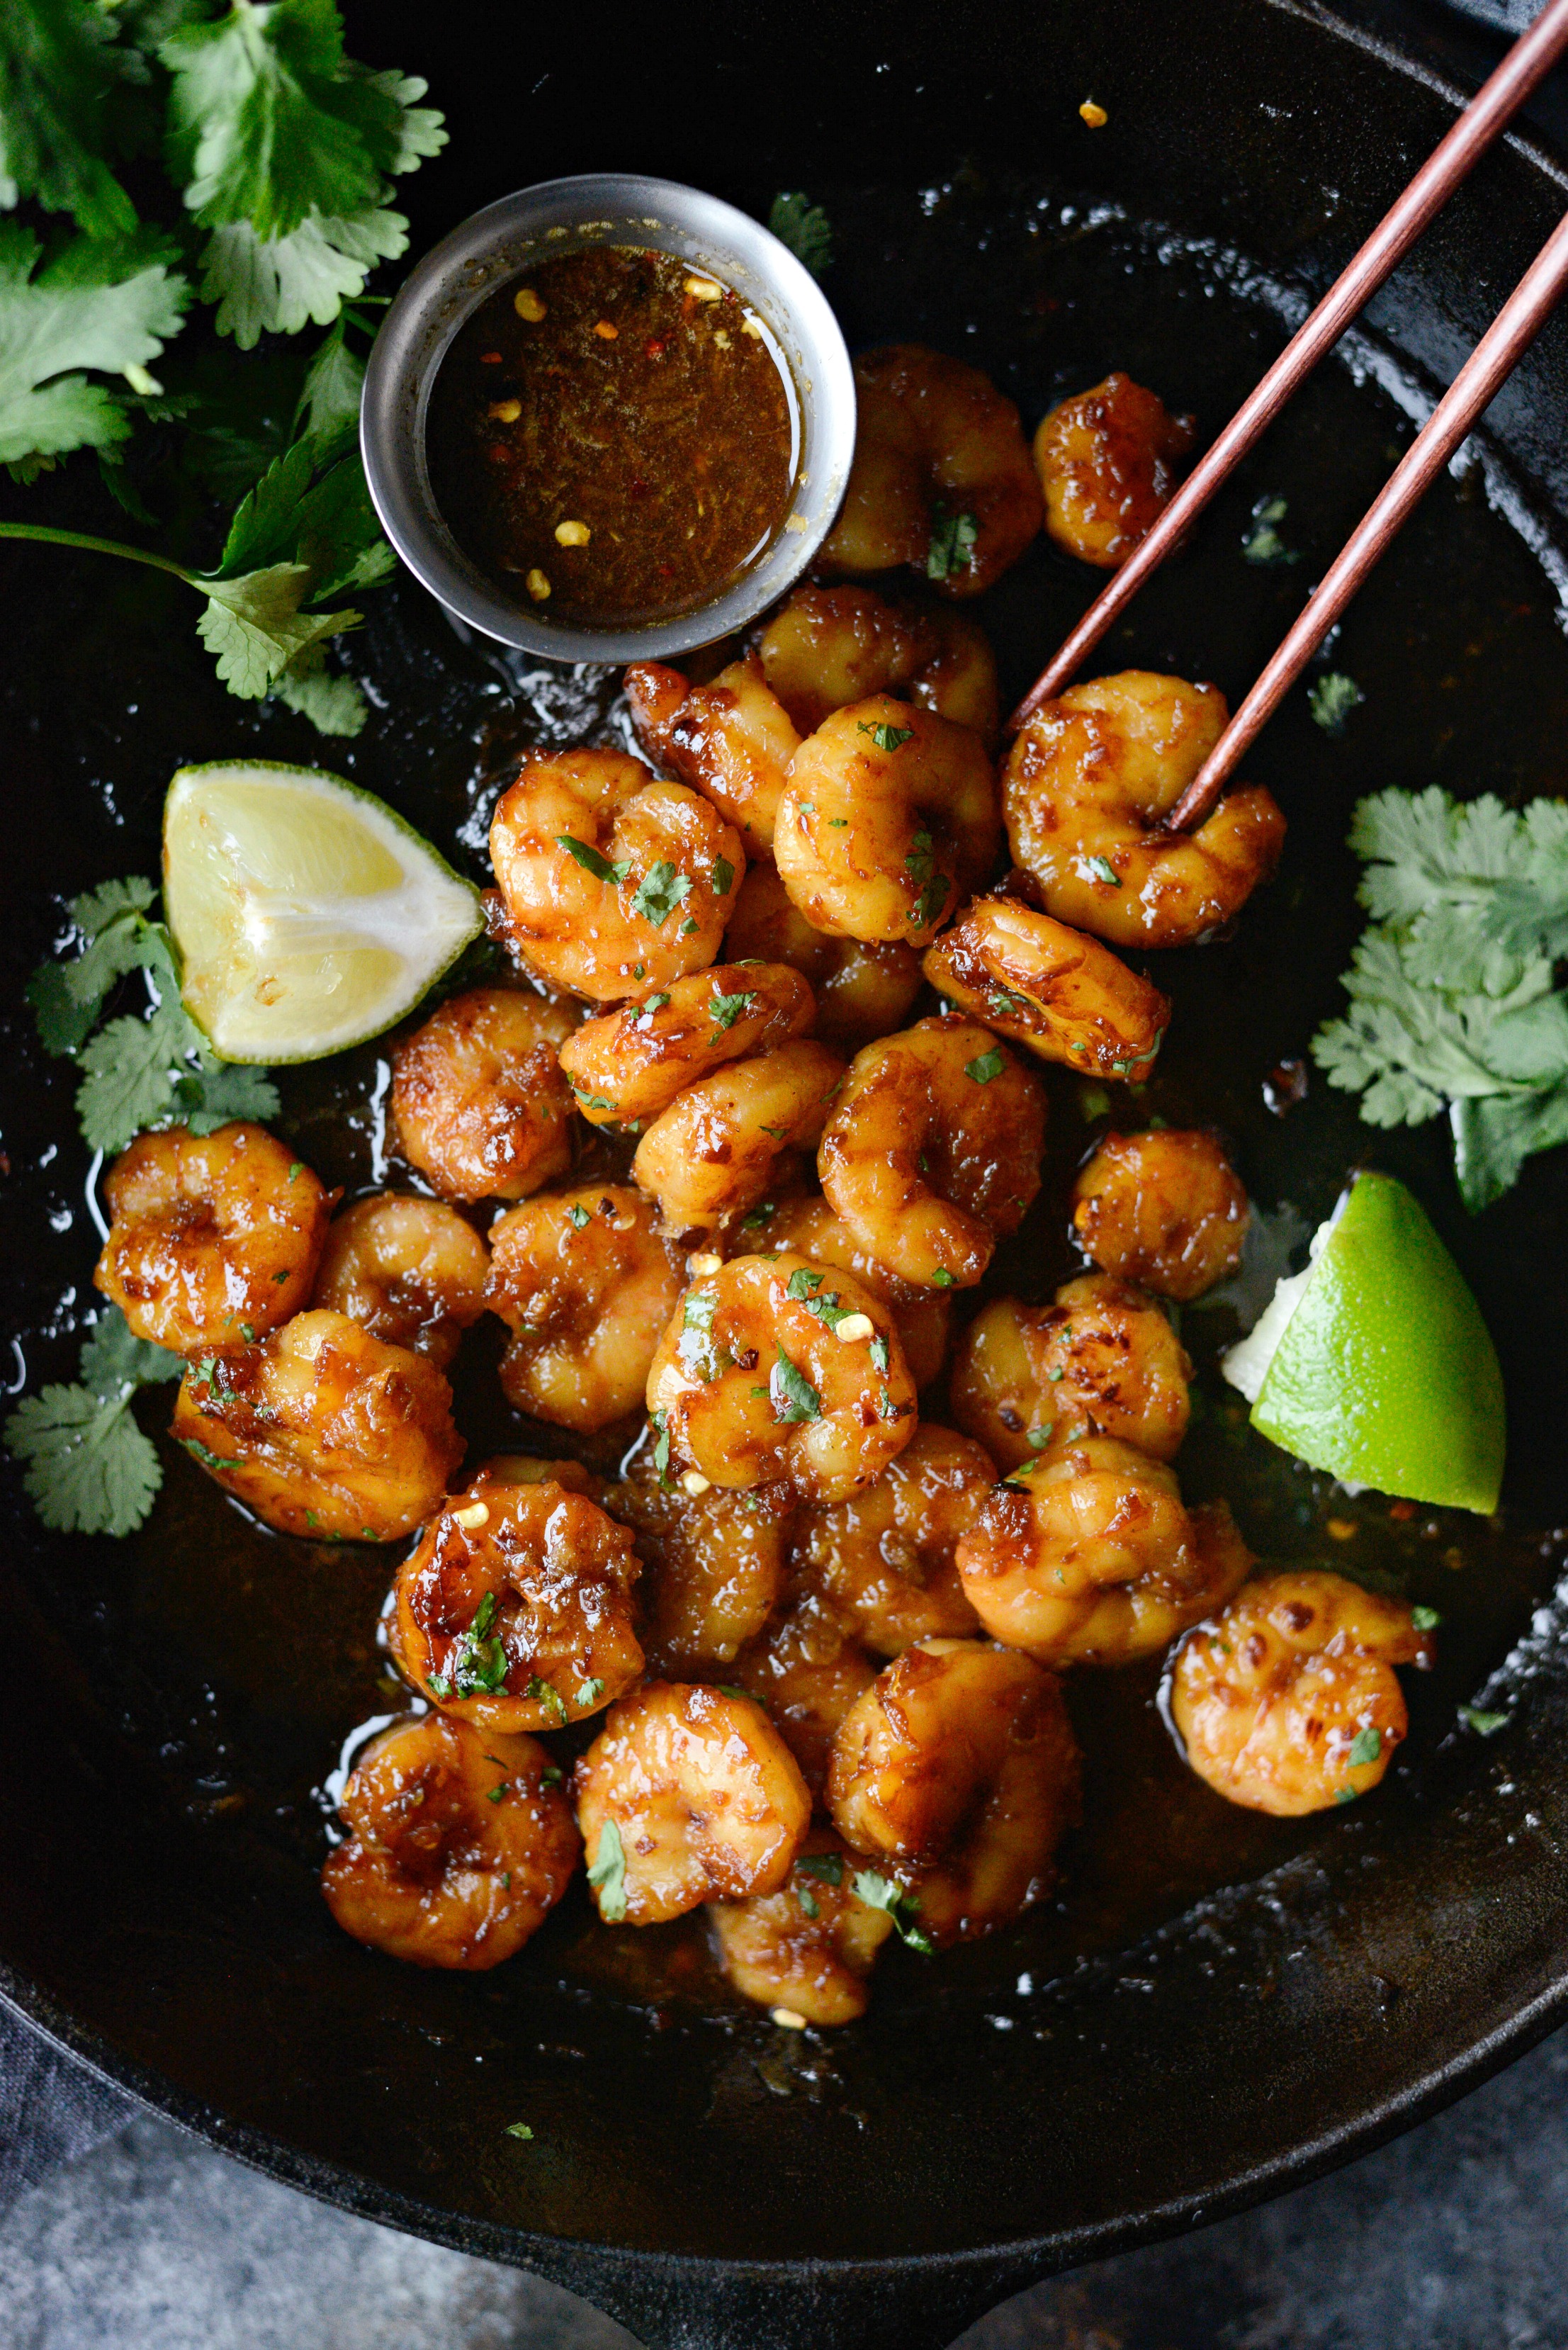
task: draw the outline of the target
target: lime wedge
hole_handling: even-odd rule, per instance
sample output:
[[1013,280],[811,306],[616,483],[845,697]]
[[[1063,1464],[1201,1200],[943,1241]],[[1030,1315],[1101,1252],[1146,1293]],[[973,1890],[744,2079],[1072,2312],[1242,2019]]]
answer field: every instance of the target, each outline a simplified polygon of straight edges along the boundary
[[181,957],[185,1005],[220,1058],[271,1065],[317,1059],[381,1033],[412,1007],[483,926],[480,897],[413,828],[380,800],[334,775],[270,761],[201,764],[177,772],[167,794],[164,821],[164,908]]
[[1252,1400],[1251,1422],[1261,1432],[1314,1468],[1394,1496],[1489,1514],[1497,1507],[1505,1448],[1504,1397],[1498,1357],[1474,1297],[1418,1202],[1402,1184],[1386,1174],[1362,1173],[1315,1237],[1308,1271],[1282,1282],[1252,1334],[1224,1357],[1224,1375]]

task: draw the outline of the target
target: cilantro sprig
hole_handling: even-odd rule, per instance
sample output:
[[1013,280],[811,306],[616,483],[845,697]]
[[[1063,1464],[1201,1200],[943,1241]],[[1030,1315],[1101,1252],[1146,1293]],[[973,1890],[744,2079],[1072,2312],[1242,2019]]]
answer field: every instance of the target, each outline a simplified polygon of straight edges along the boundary
[[[76,1105],[88,1147],[109,1156],[125,1149],[139,1132],[179,1122],[202,1135],[234,1118],[267,1119],[281,1107],[277,1091],[264,1070],[219,1062],[182,1005],[175,950],[167,927],[151,913],[157,892],[144,877],[109,882],[70,901],[74,959],[39,965],[26,988],[46,1051],[73,1059],[82,1075]],[[144,975],[149,1008],[98,1024],[119,980],[138,970]]]
[[155,1449],[129,1409],[140,1386],[180,1378],[184,1367],[181,1357],[134,1337],[118,1308],[110,1307],[98,1319],[82,1345],[77,1383],[47,1385],[39,1395],[24,1398],[6,1419],[5,1439],[7,1450],[24,1464],[24,1483],[43,1523],[52,1531],[127,1535],[143,1523],[162,1483],[162,1470]]
[[854,1876],[851,1886],[856,1898],[868,1908],[886,1912],[891,1918],[896,1930],[908,1946],[927,1956],[936,1949],[932,1939],[915,1922],[919,1912],[919,1899],[878,1872],[862,1869]]
[[1360,803],[1349,840],[1366,866],[1359,894],[1372,919],[1343,978],[1351,1009],[1318,1031],[1312,1052],[1332,1084],[1361,1095],[1361,1116],[1373,1126],[1418,1125],[1447,1110],[1452,1135],[1457,1179],[1467,1208],[1477,1213],[1512,1186],[1526,1157],[1568,1140],[1568,994],[1554,986],[1554,963],[1568,949],[1568,803],[1541,799],[1516,812],[1489,795],[1462,805],[1435,787],[1415,795],[1390,788]]
[[828,216],[820,206],[812,205],[802,192],[783,192],[775,197],[768,216],[768,229],[818,278],[832,260],[833,234]]

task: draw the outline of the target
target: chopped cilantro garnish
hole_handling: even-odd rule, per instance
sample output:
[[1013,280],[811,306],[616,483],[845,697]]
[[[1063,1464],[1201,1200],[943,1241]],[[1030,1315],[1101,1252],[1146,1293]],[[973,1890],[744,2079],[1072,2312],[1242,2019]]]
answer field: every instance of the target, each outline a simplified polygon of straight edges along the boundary
[[774,1211],[774,1202],[763,1201],[747,1212],[742,1219],[742,1229],[753,1230],[766,1223]]
[[853,1877],[852,1889],[857,1898],[868,1908],[884,1911],[890,1917],[898,1934],[908,1946],[927,1955],[934,1951],[934,1941],[913,1922],[919,1911],[918,1899],[875,1870],[860,1870]]
[[792,1274],[786,1285],[786,1296],[792,1300],[802,1301],[808,1299],[816,1290],[820,1289],[826,1277],[823,1273],[800,1266]]
[[1512,1716],[1506,1712],[1487,1711],[1461,1705],[1459,1709],[1459,1718],[1478,1735],[1490,1738],[1507,1726]]
[[715,859],[712,870],[712,887],[715,894],[722,897],[729,893],[735,878],[735,868],[730,860],[721,857]]
[[895,753],[903,743],[912,739],[914,730],[900,728],[887,723],[857,722],[857,730],[871,736],[877,748],[885,753]]
[[1293,565],[1301,559],[1300,551],[1288,548],[1279,535],[1278,525],[1283,520],[1288,510],[1288,501],[1278,494],[1266,494],[1255,502],[1251,509],[1251,528],[1242,544],[1242,557],[1251,564],[1266,567]]
[[965,1065],[965,1076],[980,1084],[988,1084],[1002,1074],[1005,1065],[1003,1055],[999,1048],[992,1049]]
[[1120,877],[1108,859],[1101,854],[1085,859],[1087,871],[1095,878],[1107,886],[1120,889],[1121,884]]
[[575,1701],[579,1707],[590,1708],[596,1705],[603,1695],[606,1685],[602,1678],[591,1677],[580,1682],[575,1694]]
[[570,1221],[576,1229],[580,1231],[586,1228],[591,1221],[590,1211],[579,1202],[575,1201],[568,1204],[567,1212]]
[[887,1336],[877,1333],[868,1343],[868,1353],[873,1367],[885,1378],[888,1374],[890,1367],[890,1346]]
[[1439,1612],[1428,1606],[1418,1604],[1412,1607],[1412,1621],[1415,1628],[1423,1631],[1436,1628],[1443,1622]]
[[618,1827],[613,1820],[606,1819],[601,1825],[595,1860],[587,1871],[587,1883],[598,1892],[598,1906],[601,1917],[607,1922],[621,1922],[627,1915],[628,1903],[625,1884],[627,1856]]
[[775,1419],[785,1423],[815,1420],[821,1417],[821,1397],[781,1347],[777,1347],[775,1365],[771,1374],[767,1392]]
[[453,1643],[446,1658],[444,1678],[459,1697],[499,1693],[504,1690],[509,1666],[502,1639],[489,1637],[497,1614],[496,1595],[492,1591],[483,1594],[468,1629]]
[[1349,1766],[1358,1768],[1371,1764],[1378,1760],[1382,1751],[1382,1733],[1375,1727],[1366,1727],[1359,1731],[1349,1747],[1347,1760]]
[[654,927],[659,926],[671,916],[691,892],[692,881],[669,860],[660,858],[650,867],[632,899],[632,910]]
[[531,2141],[534,2137],[535,2134],[529,2126],[520,2121],[505,2126],[505,2134],[519,2140]]
[[768,218],[768,228],[814,276],[820,276],[831,261],[833,235],[827,213],[819,206],[812,205],[802,192],[783,192],[774,198]]
[[978,539],[978,523],[974,514],[965,511],[950,512],[939,505],[926,557],[926,577],[938,582],[971,567]]
[[527,1681],[524,1693],[527,1700],[540,1705],[556,1715],[557,1727],[565,1726],[568,1719],[567,1709],[558,1690],[548,1681],[535,1675]]
[[800,1856],[794,1865],[796,1871],[811,1876],[836,1887],[842,1886],[844,1870],[843,1856],[837,1853]]
[[755,993],[745,992],[725,994],[716,991],[710,999],[708,1009],[715,1023],[715,1035],[709,1042],[717,1042],[720,1035],[728,1030],[757,1003]]
[[568,834],[556,837],[556,845],[563,849],[593,878],[605,884],[618,886],[627,879],[631,868],[628,860],[612,864],[592,845]]
[[951,1287],[954,1284],[954,1277],[950,1271],[944,1267],[939,1267],[933,1273],[932,1279],[934,1285],[944,1288]]
[[1314,721],[1324,733],[1336,737],[1342,735],[1350,712],[1366,700],[1363,691],[1354,680],[1343,672],[1326,671],[1314,681],[1309,692],[1309,705]]

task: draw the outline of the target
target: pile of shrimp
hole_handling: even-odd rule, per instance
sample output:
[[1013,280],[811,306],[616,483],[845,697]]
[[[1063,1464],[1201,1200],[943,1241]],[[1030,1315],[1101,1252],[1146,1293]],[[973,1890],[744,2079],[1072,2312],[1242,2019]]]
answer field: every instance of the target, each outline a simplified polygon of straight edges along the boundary
[[[796,2030],[853,2021],[890,1938],[924,1953],[1005,1927],[1050,1890],[1082,1797],[1072,1679],[1162,1654],[1184,1758],[1220,1798],[1281,1814],[1326,1807],[1375,1786],[1407,1727],[1397,1668],[1431,1659],[1410,1610],[1324,1574],[1261,1575],[1223,1501],[1185,1499],[1178,1468],[1192,1377],[1173,1313],[1236,1270],[1249,1203],[1217,1136],[1137,1124],[1171,1007],[1134,951],[1195,943],[1231,920],[1278,858],[1283,821],[1266,792],[1239,788],[1190,839],[1159,828],[1225,719],[1215,688],[1134,671],[1074,689],[1039,712],[997,767],[997,670],[965,603],[1045,530],[1059,548],[1097,566],[1121,561],[1162,506],[1191,428],[1119,375],[1052,412],[1028,449],[1017,411],[974,368],[910,345],[862,359],[860,438],[846,504],[814,577],[757,630],[682,671],[643,662],[625,681],[642,757],[596,746],[524,756],[493,816],[493,923],[505,975],[449,996],[394,1045],[389,1107],[407,1184],[340,1203],[288,1147],[255,1126],[142,1136],[107,1178],[112,1225],[96,1278],[136,1334],[186,1358],[172,1425],[196,1463],[269,1527],[311,1540],[405,1544],[381,1626],[407,1708],[357,1756],[322,1889],[349,1935],[420,1965],[483,1970],[514,1955],[562,1898],[580,1862],[601,1919],[627,1929],[701,1913],[733,1990]],[[1046,1300],[997,1292],[987,1272],[1041,1198],[1051,1068],[1123,1090],[1064,1211],[1084,1268]],[[449,1376],[474,1326],[532,1444],[467,1472]]]

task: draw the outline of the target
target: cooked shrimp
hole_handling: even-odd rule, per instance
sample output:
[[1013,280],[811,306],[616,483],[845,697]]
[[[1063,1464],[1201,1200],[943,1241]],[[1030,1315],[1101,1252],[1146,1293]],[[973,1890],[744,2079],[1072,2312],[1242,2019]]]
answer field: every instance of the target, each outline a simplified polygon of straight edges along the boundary
[[706,1677],[732,1662],[740,1649],[761,1631],[778,1598],[785,1575],[785,1539],[792,1502],[786,1487],[774,1486],[742,1497],[719,1485],[693,1493],[657,1470],[645,1451],[607,1496],[606,1507],[632,1528],[644,1568],[639,1596],[645,1614],[640,1638],[652,1674]]
[[580,1845],[558,1768],[533,1738],[481,1734],[463,1723],[432,1713],[399,1721],[364,1750],[344,1789],[340,1807],[353,1835],[330,1854],[322,1872],[322,1890],[337,1923],[358,1939],[414,1964],[474,1970],[488,1969],[516,1954],[560,1898],[578,1861]]
[[599,1002],[617,1002],[705,967],[717,956],[746,860],[739,834],[703,796],[680,784],[656,781],[641,762],[617,750],[530,754],[494,811],[490,836],[491,857],[505,908],[507,939],[528,967],[554,983]]
[[817,1264],[850,1274],[887,1306],[900,1339],[911,1378],[918,1389],[926,1388],[939,1376],[946,1357],[950,1315],[950,1304],[944,1293],[907,1282],[871,1257],[824,1198],[795,1194],[765,1205],[743,1220],[742,1230],[745,1251],[754,1253],[790,1250]]
[[1196,943],[1237,914],[1257,884],[1272,877],[1282,847],[1285,819],[1269,791],[1254,785],[1237,788],[1189,835],[1171,835],[1160,827],[1225,728],[1228,708],[1218,688],[1141,671],[1127,671],[1077,686],[1042,706],[1016,738],[1002,772],[1003,809],[1013,857],[1041,885],[1048,914],[1120,946],[1168,947]]
[[956,1551],[963,1590],[990,1634],[1048,1664],[1117,1664],[1156,1651],[1235,1592],[1253,1564],[1222,1502],[1186,1508],[1172,1469],[1116,1439],[1088,1436],[1061,1441],[990,1495]]
[[1043,503],[1016,409],[977,368],[919,345],[906,344],[864,353],[855,365],[858,406],[856,450],[843,508],[817,558],[823,569],[863,574],[912,564],[946,597],[968,597],[983,591],[1015,560],[1041,529]]
[[1216,1138],[1206,1132],[1167,1129],[1106,1137],[1075,1180],[1072,1223],[1089,1259],[1114,1274],[1179,1301],[1195,1299],[1234,1271],[1240,1263],[1250,1214],[1248,1199]]
[[1170,1003],[1152,984],[1132,972],[1101,942],[1013,899],[998,897],[974,900],[959,922],[929,948],[921,965],[926,979],[961,1011],[1044,1058],[1096,1076],[1138,1083],[1147,1078],[1160,1047],[1170,1014]]
[[599,1711],[639,1679],[644,1659],[634,1633],[631,1592],[639,1568],[629,1533],[587,1498],[551,1480],[503,1482],[493,1474],[445,1503],[396,1576],[389,1643],[398,1666],[431,1702],[490,1733],[551,1730]]
[[961,900],[983,880],[993,863],[999,840],[995,780],[989,756],[973,731],[909,704],[879,694],[835,712],[801,745],[779,804],[774,849],[780,875],[793,901],[814,927],[829,934],[923,947]]
[[833,712],[877,694],[892,694],[972,729],[990,745],[996,738],[1001,717],[996,667],[989,641],[976,622],[959,611],[903,602],[894,606],[864,587],[798,587],[762,633],[758,651],[765,681],[804,738]]
[[315,1309],[297,1315],[255,1346],[210,1357],[189,1367],[176,1399],[171,1431],[219,1483],[277,1531],[327,1540],[392,1541],[412,1531],[437,1503],[464,1449],[451,1414],[452,1389],[427,1356],[385,1343],[337,1312]]
[[1157,395],[1117,370],[1096,386],[1061,403],[1044,419],[1033,438],[1033,458],[1044,500],[1044,525],[1051,538],[1067,552],[1100,567],[1116,568],[1126,559],[1167,506],[1176,485],[1176,467],[1194,445],[1195,423],[1189,416],[1172,416]]
[[572,1094],[556,1056],[576,1024],[569,1011],[530,992],[485,986],[447,1000],[392,1055],[391,1107],[400,1154],[448,1200],[520,1199],[567,1170],[571,1160]]
[[724,1487],[742,1489],[786,1480],[805,1501],[840,1502],[875,1481],[914,1434],[915,1392],[891,1315],[879,1298],[847,1274],[830,1272],[789,1251],[772,1257],[737,1257],[694,1283],[660,1341],[647,1387],[648,1408],[669,1462]]
[[955,1354],[950,1384],[952,1416],[1007,1471],[1035,1458],[1053,1440],[1093,1432],[1115,1437],[1161,1461],[1175,1458],[1189,1422],[1190,1364],[1167,1316],[1147,1295],[1106,1274],[1088,1274],[1063,1285],[1049,1306],[1029,1306],[1010,1296],[991,1300],[969,1326]]
[[971,1527],[996,1482],[995,1465],[978,1443],[923,1420],[909,1443],[874,1485],[845,1503],[805,1512],[792,1531],[791,1561],[795,1586],[819,1591],[849,1620],[864,1645],[883,1656],[895,1656],[926,1638],[973,1635],[981,1627],[959,1581],[954,1555],[960,1539]]
[[678,1917],[712,1898],[735,1900],[775,1891],[786,1879],[809,1823],[812,1802],[794,1760],[760,1707],[749,1699],[707,1687],[652,1681],[616,1706],[574,1774],[578,1819],[599,1914],[608,1921],[647,1925]]
[[792,901],[774,864],[757,863],[748,869],[726,937],[726,951],[734,962],[749,958],[766,963],[790,965],[811,984],[816,1005],[815,1035],[835,1050],[851,1055],[866,1043],[901,1025],[920,990],[920,965],[913,948],[898,941],[871,944],[815,931]]
[[803,1038],[714,1073],[690,1086],[648,1126],[632,1162],[635,1179],[658,1202],[666,1225],[674,1232],[709,1230],[753,1207],[765,1193],[785,1153],[815,1147],[846,1071],[843,1062],[819,1043]]
[[932,1018],[863,1049],[855,1061],[823,1136],[817,1165],[826,1196],[864,1248],[904,1279],[934,1287],[971,1286],[981,1279],[999,1237],[1015,1230],[1039,1190],[1046,1105],[1039,1084],[987,1030],[959,1019]]
[[1043,1873],[1076,1789],[1076,1754],[1055,1678],[1016,1651],[980,1641],[940,1638],[916,1645],[887,1667],[845,1717],[834,1743],[826,1794],[836,1826],[855,1850],[894,1859],[932,1860],[978,1830],[983,1836],[1009,1816],[1026,1813],[1036,1823],[1044,1783],[1050,1789],[1051,1838],[1044,1854],[1035,1849],[1030,1877]]
[[796,1759],[810,1790],[820,1796],[826,1776],[834,1740],[844,1717],[876,1678],[876,1665],[857,1640],[847,1619],[819,1595],[808,1593],[794,1600],[736,1659],[732,1677],[764,1707]]
[[658,1116],[688,1086],[730,1062],[750,1057],[804,1034],[813,1026],[815,1002],[807,981],[783,962],[718,964],[583,1024],[563,1047],[560,1058],[582,1114],[592,1123],[633,1125]]
[[483,1309],[489,1261],[484,1241],[452,1207],[431,1200],[383,1193],[358,1201],[330,1223],[318,1268],[312,1305],[339,1312],[385,1341],[425,1354],[440,1367],[448,1366],[457,1351],[462,1331],[477,1321]]
[[257,1126],[236,1122],[198,1138],[181,1127],[140,1135],[103,1179],[112,1226],[94,1274],[94,1284],[119,1308],[136,1337],[185,1355],[251,1343],[285,1322],[308,1302],[333,1201],[317,1177],[286,1147]]
[[490,1230],[491,1265],[485,1302],[514,1333],[500,1367],[501,1385],[514,1409],[535,1419],[589,1434],[639,1409],[658,1336],[668,1321],[681,1290],[681,1277],[658,1234],[650,1205],[628,1186],[594,1184],[537,1197],[504,1214]]
[[1429,1632],[1417,1630],[1409,1606],[1366,1590],[1329,1572],[1282,1572],[1250,1582],[1214,1620],[1191,1632],[1179,1651],[1170,1679],[1170,1710],[1188,1762],[1211,1787],[1232,1803],[1281,1816],[1297,1816],[1350,1800],[1377,1785],[1409,1723],[1395,1667],[1430,1668],[1435,1648]]
[[848,2022],[864,2013],[867,2003],[867,1977],[895,1921],[887,1908],[869,1905],[856,1895],[853,1882],[861,1864],[831,1828],[811,1829],[781,1890],[738,1902],[711,1902],[707,1911],[725,1974],[743,1997],[820,2028]]
[[710,802],[741,833],[748,858],[771,857],[778,802],[801,737],[767,682],[759,661],[753,655],[732,662],[705,684],[692,685],[680,671],[659,663],[638,663],[628,669],[624,682],[638,738],[650,757]]
[[1064,1834],[1080,1818],[1082,1761],[1056,1676],[1044,1674],[1042,1687],[1015,1715],[1006,1760],[974,1816],[937,1859],[892,1861],[887,1874],[903,1897],[900,1907],[923,1939],[941,1949],[957,1940],[977,1939],[1012,1921],[1050,1891],[1056,1878],[1055,1854]]

